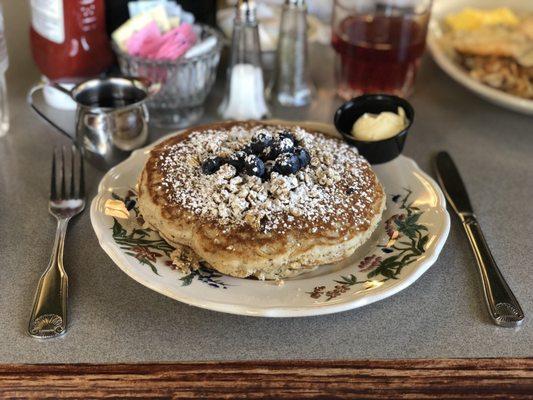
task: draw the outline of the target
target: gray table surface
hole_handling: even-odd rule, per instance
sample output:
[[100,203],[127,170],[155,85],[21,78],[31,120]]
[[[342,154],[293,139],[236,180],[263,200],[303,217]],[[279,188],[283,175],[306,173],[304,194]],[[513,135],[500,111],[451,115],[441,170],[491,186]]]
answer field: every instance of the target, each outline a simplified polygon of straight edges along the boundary
[[[496,327],[489,322],[474,260],[458,221],[453,217],[449,238],[437,262],[414,284],[397,295],[365,307],[329,316],[286,319],[271,319],[236,316],[191,307],[165,297],[132,280],[117,268],[99,246],[91,227],[88,211],[72,222],[66,244],[65,261],[70,279],[70,321],[68,334],[63,338],[44,342],[34,340],[25,334],[36,283],[48,261],[55,225],[47,210],[50,158],[53,146],[67,142],[28,109],[24,93],[39,76],[29,59],[25,62],[11,65],[8,77],[11,113],[11,129],[7,137],[0,140],[0,319],[1,330],[0,362],[131,362],[201,360],[405,358],[533,356],[532,299],[530,287],[532,283],[533,235],[533,119],[486,103],[451,80],[428,57],[424,60],[412,100],[416,113],[416,120],[405,150],[425,171],[431,171],[431,158],[436,151],[444,149],[451,153],[459,166],[495,257],[529,318],[521,328],[515,330]],[[317,47],[313,49],[313,76],[318,88],[317,98],[309,108],[298,110],[274,110],[274,117],[329,121],[340,102],[333,94],[332,52],[329,48]],[[208,102],[205,121],[217,118],[212,111],[220,100],[223,83],[220,79]],[[89,197],[94,195],[102,173],[91,167],[87,170]],[[152,130],[153,140],[163,133],[159,130]]]

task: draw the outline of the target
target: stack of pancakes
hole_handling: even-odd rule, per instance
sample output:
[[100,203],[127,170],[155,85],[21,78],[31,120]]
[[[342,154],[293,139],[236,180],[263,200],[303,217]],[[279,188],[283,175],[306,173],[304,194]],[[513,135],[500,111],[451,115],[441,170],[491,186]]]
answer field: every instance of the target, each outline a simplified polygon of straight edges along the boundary
[[[139,179],[138,186],[140,211],[146,223],[177,249],[173,254],[173,262],[182,269],[198,268],[203,263],[222,273],[237,277],[253,276],[262,279],[278,279],[299,274],[322,265],[339,261],[349,256],[372,234],[380,220],[385,206],[384,191],[367,161],[354,148],[335,138],[320,132],[311,132],[299,127],[280,126],[254,121],[222,123],[190,129],[163,142],[153,149]],[[228,164],[223,165],[215,173],[207,174],[202,170],[202,163],[211,156],[225,159],[234,152],[244,148],[258,132],[269,132],[274,137],[282,131],[290,131],[301,147],[305,148],[311,157],[311,163],[293,174],[284,175],[273,172],[268,178],[248,175]]]

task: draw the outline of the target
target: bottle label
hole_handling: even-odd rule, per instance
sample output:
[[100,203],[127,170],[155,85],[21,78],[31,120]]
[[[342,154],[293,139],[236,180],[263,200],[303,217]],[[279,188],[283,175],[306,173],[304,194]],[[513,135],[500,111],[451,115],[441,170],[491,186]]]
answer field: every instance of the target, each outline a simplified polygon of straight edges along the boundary
[[63,0],[31,0],[32,24],[33,29],[43,37],[51,41],[59,44],[64,42],[65,38],[64,20],[63,13]]

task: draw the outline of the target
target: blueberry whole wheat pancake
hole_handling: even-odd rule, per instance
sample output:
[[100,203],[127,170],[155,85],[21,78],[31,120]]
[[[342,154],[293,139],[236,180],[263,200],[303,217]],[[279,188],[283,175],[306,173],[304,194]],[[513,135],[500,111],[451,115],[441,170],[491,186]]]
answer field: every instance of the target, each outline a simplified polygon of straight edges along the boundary
[[140,211],[147,225],[156,231],[177,250],[172,254],[174,264],[185,271],[198,268],[201,262],[222,273],[237,277],[253,276],[262,279],[279,279],[300,274],[325,264],[336,262],[349,256],[370,237],[380,220],[385,206],[385,194],[369,163],[352,147],[340,140],[324,133],[306,130],[300,127],[276,125],[255,121],[221,123],[193,128],[164,141],[152,149],[138,182]]

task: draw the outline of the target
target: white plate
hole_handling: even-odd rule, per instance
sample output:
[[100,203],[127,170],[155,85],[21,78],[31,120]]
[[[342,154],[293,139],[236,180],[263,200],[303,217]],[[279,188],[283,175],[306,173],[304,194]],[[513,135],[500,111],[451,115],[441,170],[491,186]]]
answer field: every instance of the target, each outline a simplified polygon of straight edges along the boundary
[[[343,262],[323,267],[302,276],[285,280],[281,286],[274,282],[235,278],[204,270],[186,276],[169,266],[169,246],[153,232],[142,230],[134,217],[129,220],[116,220],[104,214],[104,203],[114,193],[123,198],[135,185],[137,177],[144,165],[152,146],[131,153],[129,158],[109,171],[103,178],[91,206],[91,221],[101,246],[117,265],[134,280],[162,294],[191,305],[223,312],[254,316],[277,317],[291,317],[327,314],[352,309],[386,298],[409,286],[435,262],[446,240],[449,230],[449,216],[446,209],[444,196],[434,181],[419,168],[414,161],[403,156],[374,168],[387,193],[387,209],[383,216],[389,223],[382,222],[370,240],[351,257]],[[299,123],[305,127],[333,131],[331,126],[313,123]],[[400,236],[395,240],[389,239],[396,231]]]
[[493,103],[518,112],[533,115],[533,100],[524,99],[487,86],[470,77],[468,73],[454,60],[453,52],[443,46],[441,42],[443,31],[442,21],[447,14],[459,12],[466,7],[471,7],[491,9],[498,7],[508,7],[518,12],[533,12],[533,1],[515,0],[507,0],[503,2],[500,0],[437,0],[433,6],[427,41],[429,50],[437,64],[451,77],[459,83],[483,98]]

